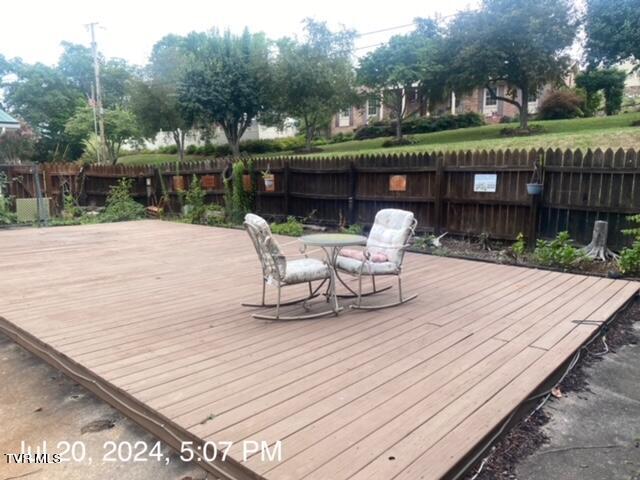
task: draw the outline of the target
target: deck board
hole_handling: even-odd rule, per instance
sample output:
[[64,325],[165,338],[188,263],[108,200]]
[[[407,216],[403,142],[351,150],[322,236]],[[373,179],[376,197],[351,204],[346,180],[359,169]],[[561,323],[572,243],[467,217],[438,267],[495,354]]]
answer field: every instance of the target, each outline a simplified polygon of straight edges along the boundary
[[[310,321],[274,323],[254,320],[240,303],[260,297],[259,263],[245,232],[153,221],[60,228],[0,231],[0,330],[71,375],[82,373],[81,382],[175,447],[179,440],[234,441],[229,461],[204,465],[222,478],[315,479],[437,479],[447,474],[567,360],[598,328],[638,292],[638,283],[408,253],[404,283],[406,291],[419,293],[417,300],[396,308],[378,311],[353,311],[334,317]],[[262,460],[258,454],[242,459],[242,440],[282,441],[283,461]],[[282,238],[287,253],[297,254],[296,242]],[[286,290],[288,298],[305,294],[302,286]],[[325,308],[317,298],[312,308]],[[393,298],[393,289],[379,296]]]

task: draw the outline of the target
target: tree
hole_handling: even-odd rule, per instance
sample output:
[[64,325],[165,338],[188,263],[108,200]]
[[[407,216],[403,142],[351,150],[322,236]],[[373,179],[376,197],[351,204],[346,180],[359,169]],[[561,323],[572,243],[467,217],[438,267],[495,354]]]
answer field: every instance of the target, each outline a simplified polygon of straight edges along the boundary
[[[106,110],[104,114],[105,126],[105,137],[108,156],[113,164],[117,162],[121,146],[128,140],[137,140],[141,138],[139,127],[135,117],[131,112],[120,107]],[[84,139],[88,139],[94,131],[93,114],[92,109],[88,106],[81,106],[76,112],[72,118],[67,122],[66,127],[67,133],[76,137]]]
[[277,108],[279,114],[298,119],[305,136],[307,150],[311,150],[311,143],[319,128],[327,125],[334,113],[353,104],[357,98],[355,87],[355,74],[351,60],[355,32],[343,29],[337,32],[331,32],[325,23],[306,18],[304,23],[305,39],[301,41],[291,38],[284,38],[277,42],[278,54],[275,64],[275,83],[278,91]]
[[241,36],[237,36],[228,31],[221,34],[217,29],[207,34],[191,34],[186,41],[193,46],[193,54],[178,88],[180,102],[191,116],[205,123],[214,123],[221,127],[226,137],[233,155],[239,157],[239,143],[240,139],[253,120],[262,113],[270,110],[274,103],[272,75],[268,43],[264,34],[251,34],[246,28]]
[[361,61],[358,70],[358,82],[372,92],[382,92],[382,102],[390,111],[396,125],[396,140],[400,141],[402,137],[402,120],[414,112],[408,112],[405,92],[417,85],[422,85],[421,90],[428,95],[441,93],[433,80],[437,78],[438,51],[440,38],[440,31],[436,23],[431,20],[419,20],[418,29],[410,34],[393,36],[388,43],[378,48],[364,57]]
[[68,134],[65,129],[66,123],[74,114],[77,108],[85,103],[82,93],[64,77],[58,69],[38,63],[34,65],[25,64],[19,60],[12,60],[6,68],[7,74],[0,86],[4,92],[4,102],[11,113],[21,118],[33,128],[37,135],[34,158],[40,161],[74,159],[79,157],[82,152],[81,139]]
[[[67,78],[70,83],[81,91],[87,98],[91,98],[92,86],[95,82],[93,57],[91,49],[82,45],[62,41],[63,52],[58,60],[58,70]],[[127,91],[128,83],[134,79],[136,75],[135,68],[128,64],[125,60],[117,58],[106,59],[100,54],[98,60],[100,67],[100,75],[103,104],[104,108],[110,108],[126,105],[128,98]]]
[[[592,66],[599,66],[601,63],[608,66],[627,60],[634,62],[640,61],[640,2],[636,0],[617,0],[613,2],[609,0],[587,0],[586,5],[585,26],[587,37],[585,48],[588,60]],[[640,68],[640,63],[635,68]]]
[[592,115],[596,112],[593,111],[596,104],[594,98],[598,99],[598,94],[602,89],[605,99],[605,111],[606,115],[614,115],[620,112],[622,104],[624,93],[625,82],[627,74],[623,71],[614,69],[608,69],[594,70],[592,69],[576,77],[576,85],[581,88],[586,92],[586,104],[589,108],[587,114]]
[[7,131],[0,135],[0,161],[5,162],[18,162],[31,160],[34,156],[37,137],[31,128],[23,122],[18,129]]
[[132,82],[130,105],[139,122],[142,135],[147,138],[154,138],[158,132],[162,131],[171,133],[175,143],[180,161],[184,159],[185,140],[186,132],[195,127],[195,119],[190,111],[181,105],[178,95],[178,88],[186,67],[189,51],[183,38],[175,35],[168,35],[154,45],[150,62],[146,70],[147,78],[136,82]]
[[[467,91],[477,87],[485,87],[494,98],[514,105],[519,110],[520,128],[528,129],[528,95],[538,93],[547,83],[561,83],[569,65],[569,57],[566,53],[576,37],[578,21],[569,0],[484,0],[479,10],[462,12],[453,20],[448,29],[447,50],[451,60],[449,77],[454,90]],[[505,94],[498,94],[497,86],[500,82],[508,87]]]

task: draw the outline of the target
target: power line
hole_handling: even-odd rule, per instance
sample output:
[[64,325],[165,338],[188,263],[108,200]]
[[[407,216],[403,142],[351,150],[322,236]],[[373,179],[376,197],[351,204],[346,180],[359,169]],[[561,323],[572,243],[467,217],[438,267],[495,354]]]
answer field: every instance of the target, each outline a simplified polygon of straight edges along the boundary
[[411,22],[413,23],[392,27],[386,28],[378,30],[361,33],[357,34],[356,37],[361,37],[389,31],[397,30],[403,28],[409,27],[415,25],[415,22]]

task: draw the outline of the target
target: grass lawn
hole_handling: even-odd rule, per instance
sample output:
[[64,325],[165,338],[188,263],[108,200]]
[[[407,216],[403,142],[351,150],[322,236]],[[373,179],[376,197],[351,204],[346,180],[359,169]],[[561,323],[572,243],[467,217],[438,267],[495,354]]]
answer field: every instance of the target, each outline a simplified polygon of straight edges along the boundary
[[[607,117],[546,121],[535,121],[530,123],[542,125],[547,133],[527,137],[504,138],[500,136],[500,130],[508,125],[501,124],[431,133],[412,135],[418,143],[412,145],[392,148],[381,148],[385,138],[346,142],[322,146],[323,152],[309,156],[330,156],[334,157],[358,154],[372,154],[455,150],[543,148],[579,149],[596,148],[632,148],[640,149],[640,127],[631,127],[631,121],[640,120],[640,112]],[[118,162],[125,164],[154,164],[176,161],[176,156],[167,154],[142,154],[122,157]],[[202,156],[185,156],[186,159],[203,160]],[[282,152],[277,155],[290,155],[292,152]]]

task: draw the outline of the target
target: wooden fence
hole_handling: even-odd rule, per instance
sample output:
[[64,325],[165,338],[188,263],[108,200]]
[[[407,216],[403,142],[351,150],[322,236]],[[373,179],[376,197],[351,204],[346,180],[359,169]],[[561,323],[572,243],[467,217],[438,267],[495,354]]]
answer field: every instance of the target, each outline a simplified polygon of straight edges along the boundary
[[[252,174],[257,212],[270,217],[296,216],[320,223],[370,225],[378,209],[392,207],[410,210],[416,214],[420,231],[472,235],[487,234],[496,239],[514,239],[520,231],[530,238],[555,236],[559,231],[566,230],[580,243],[588,243],[595,220],[602,219],[609,222],[610,246],[619,247],[629,242],[619,231],[628,226],[626,216],[640,212],[640,157],[633,149],[613,151],[510,150],[397,155],[360,156],[337,158],[255,158]],[[165,193],[176,200],[182,185],[187,188],[194,175],[202,182],[209,202],[222,203],[224,192],[222,174],[226,161],[218,159],[181,165],[178,172],[175,164],[143,167],[111,166],[79,166],[67,164],[53,164],[40,166],[45,195],[53,198],[56,209],[62,207],[62,192],[74,193],[85,205],[103,205],[110,186],[125,176],[134,180],[134,196],[144,203],[155,203]],[[34,195],[32,166],[14,166],[7,168],[11,181],[11,194],[19,197]],[[542,196],[529,195],[526,188],[536,162],[542,166],[544,188]],[[477,175],[495,175],[495,191],[478,191]],[[275,175],[274,191],[266,191],[260,172],[268,169]]]

